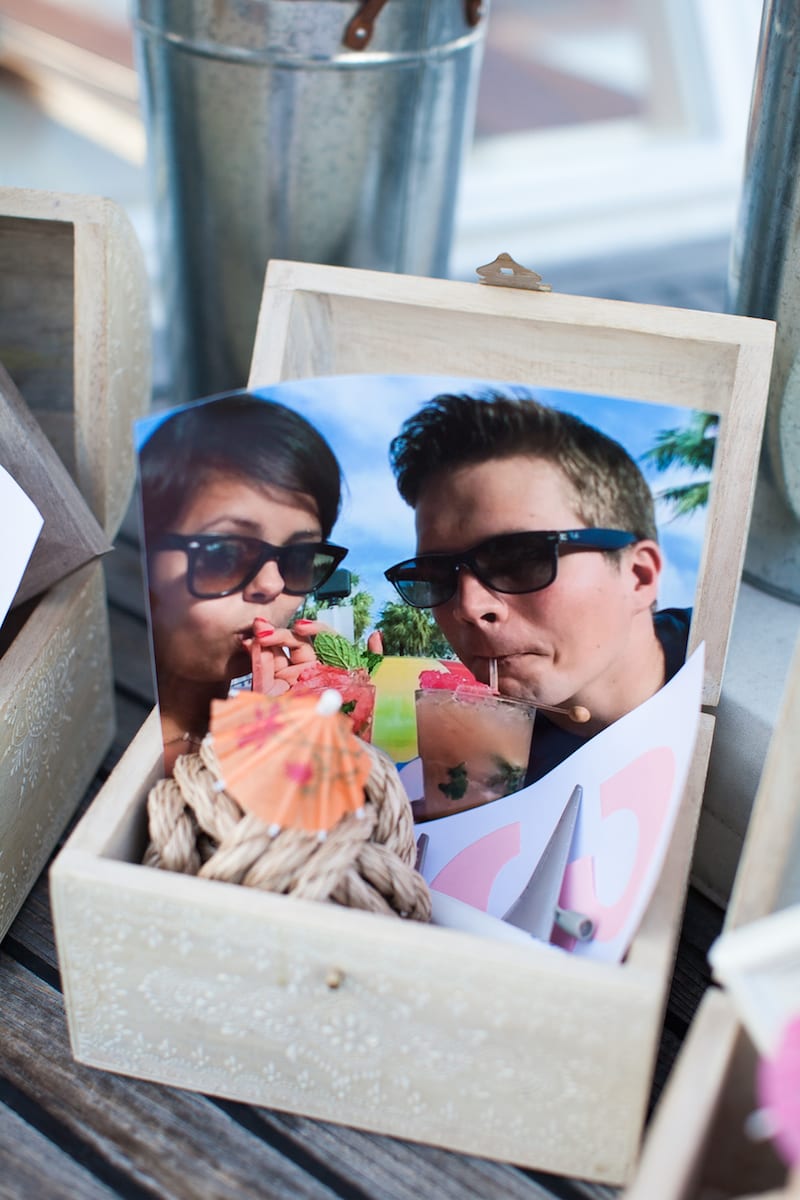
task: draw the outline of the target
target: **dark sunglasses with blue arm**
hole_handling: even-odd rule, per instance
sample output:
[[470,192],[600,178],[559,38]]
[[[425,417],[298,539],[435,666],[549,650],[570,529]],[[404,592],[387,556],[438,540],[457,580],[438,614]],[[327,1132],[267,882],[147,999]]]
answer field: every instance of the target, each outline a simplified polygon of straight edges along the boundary
[[456,594],[459,573],[465,566],[486,587],[503,594],[522,594],[541,590],[552,584],[557,575],[559,552],[578,550],[615,551],[641,540],[634,532],[600,528],[584,528],[564,531],[529,531],[495,535],[461,552],[422,554],[395,564],[384,572],[385,576],[405,602],[416,608],[434,608],[449,601]]

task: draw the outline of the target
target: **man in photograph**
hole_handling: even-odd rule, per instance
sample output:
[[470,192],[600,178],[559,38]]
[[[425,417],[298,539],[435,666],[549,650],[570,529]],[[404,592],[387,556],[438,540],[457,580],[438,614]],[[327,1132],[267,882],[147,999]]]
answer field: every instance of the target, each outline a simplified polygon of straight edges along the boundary
[[655,611],[663,558],[658,543],[652,494],[638,466],[620,444],[578,418],[528,399],[441,395],[406,420],[390,448],[390,460],[400,494],[415,511],[417,554],[385,572],[405,602],[431,611],[457,655],[481,682],[489,683],[490,661],[496,660],[498,691],[507,696],[573,710],[574,714],[538,712],[528,782],[541,777],[591,737],[652,696],[683,665],[691,614],[679,609]]

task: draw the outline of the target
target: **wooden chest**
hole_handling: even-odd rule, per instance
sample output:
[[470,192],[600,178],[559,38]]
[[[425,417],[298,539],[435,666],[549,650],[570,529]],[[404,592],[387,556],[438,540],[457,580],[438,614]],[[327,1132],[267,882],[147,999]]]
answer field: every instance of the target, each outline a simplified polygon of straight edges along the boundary
[[655,1115],[628,1200],[694,1200],[740,1198],[771,1200],[797,1195],[797,1179],[787,1182],[787,1170],[769,1139],[755,1140],[747,1136],[746,1124],[759,1107],[756,1085],[757,1058],[774,1054],[787,1016],[800,1016],[800,820],[798,813],[800,766],[796,735],[800,718],[800,642],[791,663],[780,715],[773,733],[722,934],[710,950],[711,965],[722,987],[713,987],[703,999]]
[[558,1173],[615,1183],[627,1180],[637,1157],[682,910],[751,502],[771,360],[773,327],[766,322],[464,283],[274,262],[268,270],[250,381],[255,386],[312,376],[378,372],[456,375],[600,393],[715,412],[722,420],[689,648],[705,642],[704,714],[685,796],[662,876],[625,962],[614,965],[535,953],[449,929],[411,923],[146,869],[138,864],[145,845],[145,797],[161,769],[158,719],[154,713],[58,857],[51,874],[57,940],[74,1054],[91,1065]]
[[[0,196],[0,358],[71,473],[91,509],[109,537],[114,537],[130,499],[134,479],[131,421],[145,412],[150,400],[150,317],[143,257],[125,213],[103,199],[2,188]],[[0,679],[0,936],[4,935],[108,749],[114,733],[112,674],[102,563],[95,561],[49,590],[37,603],[13,614],[4,627]]]

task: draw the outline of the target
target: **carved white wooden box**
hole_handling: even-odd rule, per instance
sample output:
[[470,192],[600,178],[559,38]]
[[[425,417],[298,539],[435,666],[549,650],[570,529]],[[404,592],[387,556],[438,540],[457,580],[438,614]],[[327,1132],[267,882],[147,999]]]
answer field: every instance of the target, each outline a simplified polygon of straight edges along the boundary
[[[146,411],[150,396],[150,326],[147,287],[141,250],[125,214],[111,202],[92,197],[0,188],[0,357],[109,537],[114,537],[130,499],[134,479],[131,421]],[[0,665],[0,935],[4,935],[111,744],[115,727],[109,636],[102,565],[96,561],[51,589],[38,603],[12,615],[4,625]]]
[[564,956],[521,955],[518,948],[456,932],[150,870],[137,864],[145,845],[145,797],[161,769],[158,721],[154,713],[58,857],[50,874],[57,940],[74,1053],[80,1062],[568,1175],[618,1183],[628,1178],[637,1155],[679,926],[745,538],[770,369],[773,329],[769,323],[488,286],[277,262],[268,269],[251,375],[252,386],[317,375],[382,372],[459,375],[597,392],[717,411],[723,420],[690,644],[706,643],[705,712],[684,803],[659,885],[623,966],[593,963]]
[[628,1200],[707,1200],[762,1196],[767,1200],[798,1195],[799,1176],[788,1182],[787,1171],[768,1138],[756,1141],[746,1135],[745,1122],[759,1107],[756,1085],[757,1059],[775,1052],[787,1018],[800,1015],[800,761],[796,737],[800,721],[800,641],[790,667],[779,718],[771,740],[722,935],[711,948],[709,959],[722,988],[710,988],[695,1018],[657,1111]]

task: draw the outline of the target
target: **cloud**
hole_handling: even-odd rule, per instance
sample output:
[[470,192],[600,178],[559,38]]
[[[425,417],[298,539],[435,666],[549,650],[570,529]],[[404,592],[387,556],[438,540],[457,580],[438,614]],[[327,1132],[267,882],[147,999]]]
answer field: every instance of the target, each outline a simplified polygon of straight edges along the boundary
[[337,528],[337,537],[340,528],[352,538],[365,543],[371,542],[382,547],[396,548],[400,557],[412,554],[415,546],[414,515],[399,495],[388,469],[375,467],[360,469],[348,474],[349,495]]
[[324,434],[343,461],[353,453],[368,451],[388,466],[388,446],[404,420],[425,402],[443,391],[469,391],[486,388],[486,382],[449,376],[343,375],[290,382],[259,390],[260,394],[287,404],[301,412]]

